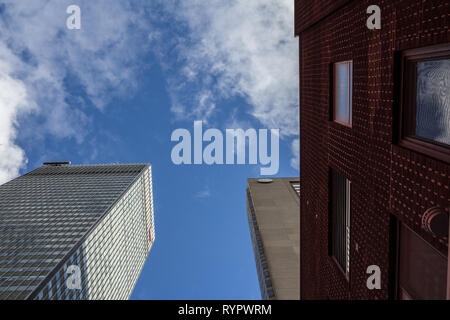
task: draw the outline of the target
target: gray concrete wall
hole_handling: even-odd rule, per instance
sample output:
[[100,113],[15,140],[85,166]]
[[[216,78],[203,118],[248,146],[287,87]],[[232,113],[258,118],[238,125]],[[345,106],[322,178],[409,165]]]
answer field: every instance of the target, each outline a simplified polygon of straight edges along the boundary
[[291,181],[299,181],[299,178],[278,178],[267,184],[259,183],[257,179],[248,179],[248,185],[258,225],[263,243],[265,255],[268,263],[276,299],[285,300],[296,300],[300,299],[300,198],[291,186]]

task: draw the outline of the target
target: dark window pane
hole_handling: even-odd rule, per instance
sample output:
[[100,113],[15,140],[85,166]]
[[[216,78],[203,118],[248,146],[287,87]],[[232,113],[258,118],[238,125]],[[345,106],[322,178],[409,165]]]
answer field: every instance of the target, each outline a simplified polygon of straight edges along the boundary
[[445,300],[446,296],[447,272],[447,258],[439,252],[415,233],[402,224],[400,232],[400,264],[399,273],[400,299],[437,300]]
[[332,254],[341,267],[344,272],[348,275],[350,270],[350,212],[350,181],[338,173],[333,171],[332,178],[332,202],[333,206],[332,211],[333,218],[332,225]]

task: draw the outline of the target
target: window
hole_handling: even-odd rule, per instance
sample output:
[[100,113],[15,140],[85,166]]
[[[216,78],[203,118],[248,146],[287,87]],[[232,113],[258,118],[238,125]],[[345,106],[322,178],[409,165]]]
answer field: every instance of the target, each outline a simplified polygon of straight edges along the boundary
[[350,212],[351,182],[340,174],[332,170],[331,177],[331,235],[330,252],[345,275],[347,279],[349,278],[350,268]]
[[400,136],[400,144],[404,146],[450,163],[450,44],[442,46],[435,46],[405,51],[403,55],[402,70],[402,90]]
[[399,239],[398,244],[399,248],[398,267],[398,299],[405,300],[446,300],[447,273],[447,258],[430,244],[423,239],[413,231],[402,223],[400,223],[399,230]]
[[334,63],[333,96],[333,121],[349,126],[353,125],[352,124],[352,96],[353,74],[353,61],[345,61],[345,62]]

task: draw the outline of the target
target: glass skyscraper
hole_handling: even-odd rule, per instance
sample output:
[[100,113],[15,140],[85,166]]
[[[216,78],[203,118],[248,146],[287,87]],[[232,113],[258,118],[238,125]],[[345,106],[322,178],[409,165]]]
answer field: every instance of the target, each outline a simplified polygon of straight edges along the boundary
[[151,166],[147,164],[119,165],[70,165],[70,163],[47,163],[41,167],[0,186],[0,299],[128,299],[132,291],[155,239]]

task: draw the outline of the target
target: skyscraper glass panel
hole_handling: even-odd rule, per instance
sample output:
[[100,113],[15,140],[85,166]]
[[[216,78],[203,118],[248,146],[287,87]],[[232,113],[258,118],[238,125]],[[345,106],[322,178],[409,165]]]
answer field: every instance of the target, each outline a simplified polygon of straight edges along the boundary
[[125,165],[85,165],[75,166],[64,163],[49,163],[20,177],[0,186],[0,299],[129,299],[155,238],[151,167],[147,164]]

